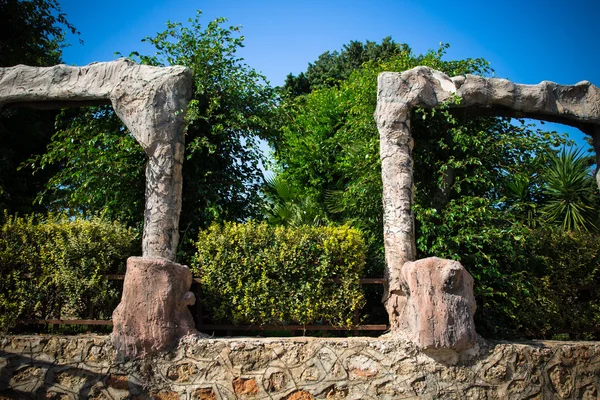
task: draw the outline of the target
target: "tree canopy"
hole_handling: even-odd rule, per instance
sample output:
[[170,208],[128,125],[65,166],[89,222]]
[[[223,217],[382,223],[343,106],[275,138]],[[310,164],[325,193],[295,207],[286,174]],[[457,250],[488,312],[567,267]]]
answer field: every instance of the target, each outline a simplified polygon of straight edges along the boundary
[[[43,188],[56,169],[51,167],[32,176],[30,171],[20,170],[19,166],[33,154],[40,154],[44,152],[54,131],[54,121],[57,111],[47,111],[27,109],[5,109],[0,110],[0,197],[0,208],[13,212],[27,213],[44,210],[43,206],[33,204],[36,196]],[[78,34],[74,26],[69,23],[56,0],[0,0],[0,67],[7,67],[22,64],[41,67],[54,65],[61,62],[62,50],[67,44],[64,37],[67,32]]]
[[[382,190],[378,132],[373,117],[377,98],[377,75],[383,71],[401,72],[422,64],[454,76],[468,73],[486,75],[492,71],[484,59],[446,60],[447,45],[418,55],[408,46],[385,37],[380,43],[351,41],[339,51],[325,52],[299,75],[288,75],[284,87],[276,89],[236,54],[244,42],[238,26],[226,27],[224,17],[202,25],[200,13],[186,24],[168,22],[166,30],[144,40],[156,48],[154,55],[130,54],[137,62],[158,66],[185,65],[194,72],[193,97],[187,112],[186,157],[183,168],[183,206],[181,216],[181,259],[190,260],[192,240],[209,224],[263,218],[273,225],[349,225],[360,230],[367,243],[366,275],[380,277],[384,268]],[[570,143],[565,136],[504,118],[472,118],[460,110],[445,107],[431,110],[415,109],[410,121],[414,144],[415,207],[418,257],[436,256],[460,260],[475,278],[479,332],[490,336],[543,335],[557,327],[598,320],[590,306],[575,316],[565,316],[564,307],[577,308],[577,279],[590,286],[599,282],[599,197],[591,176],[591,160],[575,150],[560,150]],[[109,105],[51,112],[7,109],[0,111],[0,205],[11,213],[54,210],[85,217],[102,211],[105,217],[140,229],[143,217],[146,156]],[[0,0],[0,66],[21,63],[42,66],[59,62],[65,32],[77,32],[67,21],[55,0]],[[259,147],[262,140],[272,145],[276,177],[265,181],[261,168],[265,157]],[[378,298],[367,293],[367,300],[383,309]],[[368,312],[378,314],[375,305]],[[561,282],[550,282],[554,275]]]
[[[549,229],[557,225],[568,229],[594,230],[598,220],[598,194],[591,184],[590,165],[571,157],[567,173],[564,157],[556,154],[556,149],[569,142],[564,136],[503,118],[472,118],[455,109],[414,110],[411,120],[411,130],[414,141],[415,210],[418,257],[436,256],[460,260],[476,279],[475,289],[479,305],[478,324],[482,332],[492,335],[516,334],[522,321],[517,311],[519,299],[532,292],[534,277],[524,278],[528,260],[524,253],[538,251],[531,248],[541,244],[533,230],[537,223]],[[281,131],[281,140],[273,144],[278,172],[277,179],[309,199],[313,215],[316,203],[326,220],[336,223],[348,223],[363,230],[370,247],[366,273],[380,277],[383,271],[383,222],[381,170],[379,156],[379,136],[373,116],[376,104],[377,76],[382,71],[401,72],[423,64],[452,76],[469,73],[485,75],[492,71],[483,59],[445,60],[446,45],[422,55],[414,54],[407,45],[394,45],[401,51],[370,59],[354,68],[344,78],[339,72],[343,65],[353,65],[326,52],[319,61],[328,60],[329,64],[318,85],[302,95],[286,97],[281,109],[285,116]],[[310,64],[305,76],[315,68]]]
[[[257,215],[259,203],[259,190],[262,174],[260,168],[263,156],[259,149],[259,140],[273,136],[272,122],[275,109],[275,91],[267,83],[264,77],[248,66],[235,54],[244,43],[238,27],[224,27],[225,19],[219,18],[202,27],[199,14],[186,25],[168,22],[166,30],[143,40],[155,46],[155,55],[130,54],[140,62],[157,66],[182,65],[189,67],[194,75],[193,97],[187,110],[186,155],[183,170],[183,202],[180,225],[183,229],[182,242],[186,243],[197,235],[198,230],[214,221],[240,220]],[[60,165],[60,172],[54,175],[42,197],[43,201],[55,208],[71,210],[75,212],[104,212],[114,218],[140,227],[143,216],[145,154],[109,107],[95,107],[74,112],[69,111],[62,113],[60,128],[47,152],[33,161],[37,171],[49,166]]]
[[309,63],[306,73],[302,72],[296,76],[289,74],[286,78],[283,93],[293,97],[310,92],[315,89],[334,86],[340,82],[349,78],[352,72],[360,68],[366,61],[381,61],[410,50],[407,44],[396,43],[391,37],[386,37],[379,43],[371,41],[362,42],[356,41],[351,41],[343,46],[339,52],[336,50],[331,52],[327,51],[320,55],[314,63]]
[[36,66],[51,66],[61,62],[62,50],[66,46],[65,37],[66,32],[78,34],[76,28],[69,23],[56,0],[0,0],[0,67],[6,67],[21,64]]

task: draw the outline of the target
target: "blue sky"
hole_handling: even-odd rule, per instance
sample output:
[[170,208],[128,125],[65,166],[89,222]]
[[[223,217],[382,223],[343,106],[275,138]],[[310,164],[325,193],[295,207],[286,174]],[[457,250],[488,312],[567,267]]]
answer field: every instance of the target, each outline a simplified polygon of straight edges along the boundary
[[[59,0],[62,10],[81,33],[82,47],[73,36],[68,38],[72,45],[65,49],[63,58],[66,64],[83,65],[91,62],[113,60],[115,51],[126,55],[135,50],[148,54],[153,50],[140,42],[142,38],[164,30],[166,21],[185,22],[200,8],[203,12],[204,25],[216,17],[226,17],[230,25],[241,25],[246,45],[240,54],[250,66],[262,72],[273,85],[281,85],[287,74],[301,72],[324,51],[339,49],[351,40],[378,41],[389,35],[396,41],[407,43],[418,53],[438,48],[440,41],[451,44],[446,59],[457,59],[482,57],[489,61],[497,76],[521,83],[533,84],[548,80],[570,85],[586,79],[600,86],[600,22],[600,0],[544,1],[535,0],[475,1],[386,1],[382,0],[360,1],[347,0],[263,1],[219,0],[206,1],[166,0],[105,0],[101,2],[74,0]],[[546,128],[567,131],[581,144],[583,135],[575,129],[547,123]]]

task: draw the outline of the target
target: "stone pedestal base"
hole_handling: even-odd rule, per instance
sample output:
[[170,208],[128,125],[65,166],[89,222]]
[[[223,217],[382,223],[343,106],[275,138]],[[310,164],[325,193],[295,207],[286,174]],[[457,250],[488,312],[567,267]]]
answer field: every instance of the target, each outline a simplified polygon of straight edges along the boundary
[[195,303],[195,296],[189,291],[192,281],[192,274],[188,267],[160,258],[131,257],[127,261],[127,271],[125,277],[121,302],[113,313],[113,332],[112,337],[113,343],[119,353],[134,357],[166,350],[175,345],[180,337],[190,334],[197,333],[192,317],[187,307]]
[[459,262],[432,257],[404,264],[399,275],[397,282],[391,282],[399,299],[398,304],[399,314],[392,325],[392,333],[403,337],[422,350],[439,351],[449,350],[460,351],[467,349],[475,345],[477,337],[473,317],[476,310],[476,305],[473,293],[473,278]]

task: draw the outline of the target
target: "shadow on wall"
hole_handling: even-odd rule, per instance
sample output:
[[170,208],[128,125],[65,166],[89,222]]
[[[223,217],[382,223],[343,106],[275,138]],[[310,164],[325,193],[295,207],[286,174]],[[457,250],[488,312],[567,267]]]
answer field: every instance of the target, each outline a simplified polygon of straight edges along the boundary
[[405,342],[394,339],[353,338],[349,339],[206,339],[186,337],[175,351],[142,359],[119,361],[108,336],[84,336],[73,338],[33,335],[28,337],[16,336],[0,338],[0,375],[0,399],[107,399],[120,398],[143,399],[231,399],[240,398],[293,400],[320,398],[338,399],[345,398],[460,398],[483,399],[526,398],[567,398],[596,399],[600,391],[600,344],[592,342],[567,343],[563,342],[530,342],[524,343],[482,342],[479,353],[468,356],[451,365],[427,356]]
[[103,374],[96,373],[88,369],[76,367],[76,358],[70,361],[73,365],[60,365],[51,361],[44,361],[15,353],[0,352],[1,361],[0,370],[0,399],[58,399],[75,397],[81,399],[85,399],[101,395],[102,391],[112,388],[116,390],[128,390],[132,395],[143,394],[143,386],[135,382],[131,382],[126,375],[109,373]]

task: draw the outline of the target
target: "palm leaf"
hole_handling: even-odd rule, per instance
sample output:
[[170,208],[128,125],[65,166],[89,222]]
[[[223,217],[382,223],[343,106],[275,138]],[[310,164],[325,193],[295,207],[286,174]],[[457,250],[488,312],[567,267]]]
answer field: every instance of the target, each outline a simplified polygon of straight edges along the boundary
[[564,230],[583,231],[598,231],[598,215],[596,208],[598,201],[598,196],[595,189],[594,180],[591,173],[589,157],[583,156],[581,151],[572,148],[568,149],[563,148],[558,154],[549,154],[550,165],[545,173],[546,186],[545,193],[548,197],[548,201],[541,210],[545,220],[551,224],[560,225]]

